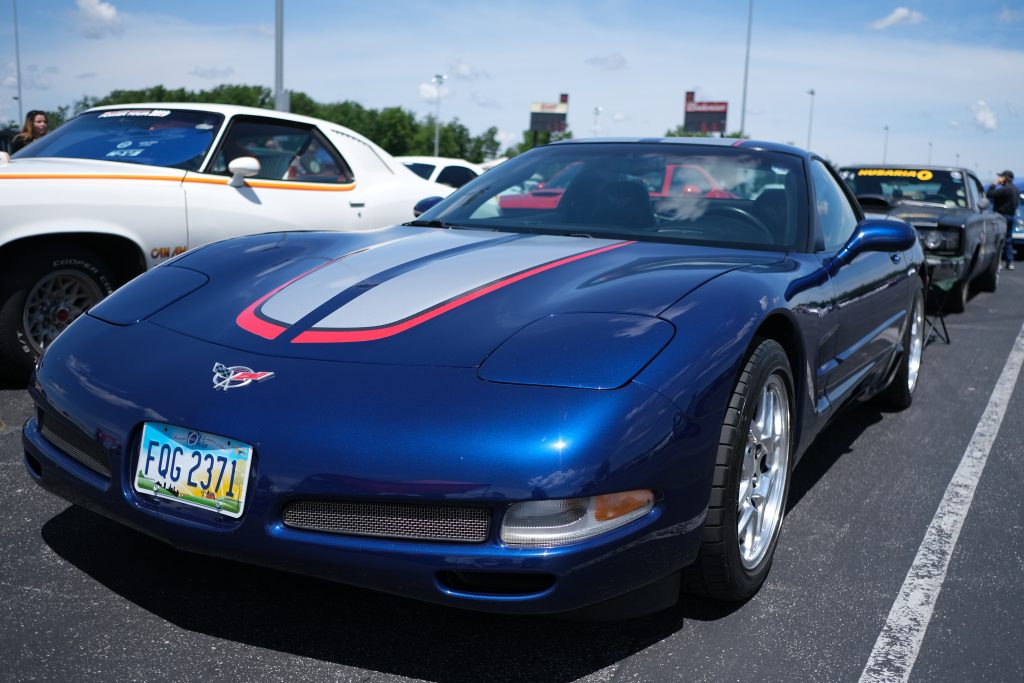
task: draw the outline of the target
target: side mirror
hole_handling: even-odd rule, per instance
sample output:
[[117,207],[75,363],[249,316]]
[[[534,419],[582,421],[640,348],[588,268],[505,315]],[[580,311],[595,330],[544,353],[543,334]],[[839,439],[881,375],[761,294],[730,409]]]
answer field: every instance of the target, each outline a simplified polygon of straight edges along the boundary
[[248,156],[243,156],[231,160],[228,165],[228,169],[232,176],[228,184],[234,187],[240,187],[244,186],[244,178],[252,177],[258,175],[261,169],[260,161],[254,157]]
[[845,245],[837,254],[834,260],[836,265],[849,263],[860,253],[875,251],[883,251],[888,252],[901,251],[911,248],[917,240],[917,234],[915,230],[910,224],[900,220],[882,219],[865,219],[858,224],[853,234]]
[[443,197],[439,196],[432,196],[423,199],[416,203],[413,209],[414,217],[418,217],[442,201]]
[[980,197],[978,204],[979,209],[982,211],[988,210],[991,205],[991,203],[987,197]]

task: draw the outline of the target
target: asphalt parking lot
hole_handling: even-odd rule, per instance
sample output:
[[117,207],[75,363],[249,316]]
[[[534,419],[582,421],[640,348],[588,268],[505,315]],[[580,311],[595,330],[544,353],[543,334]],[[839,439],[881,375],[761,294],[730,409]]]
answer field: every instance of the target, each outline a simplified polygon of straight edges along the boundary
[[465,681],[829,681],[888,680],[933,681],[1014,681],[1024,679],[1024,597],[1024,502],[1016,487],[1024,478],[1024,389],[1009,367],[1024,354],[1024,269],[1003,274],[998,293],[975,295],[964,314],[946,316],[952,344],[929,344],[915,404],[904,413],[887,413],[865,404],[842,415],[794,473],[787,519],[771,575],[762,591],[744,605],[724,606],[690,599],[659,615],[621,624],[590,624],[484,615],[449,610],[303,577],[182,553],[69,504],[37,488],[23,468],[19,429],[32,410],[26,393],[15,389],[0,390],[0,647],[0,668],[8,680],[84,681],[135,680],[383,681],[410,680]]

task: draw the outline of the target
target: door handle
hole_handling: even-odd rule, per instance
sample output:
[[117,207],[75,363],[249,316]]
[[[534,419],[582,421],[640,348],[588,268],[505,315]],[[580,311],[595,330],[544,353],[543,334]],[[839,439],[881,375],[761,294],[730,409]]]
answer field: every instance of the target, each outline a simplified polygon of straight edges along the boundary
[[351,208],[364,208],[365,206],[365,202],[350,201],[349,203]]

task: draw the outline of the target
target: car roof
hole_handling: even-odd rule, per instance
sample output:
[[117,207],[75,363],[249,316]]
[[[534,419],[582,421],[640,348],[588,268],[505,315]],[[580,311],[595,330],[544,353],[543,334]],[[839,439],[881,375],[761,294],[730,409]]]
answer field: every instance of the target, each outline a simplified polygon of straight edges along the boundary
[[114,105],[106,105],[91,108],[82,113],[128,109],[172,109],[201,111],[219,113],[227,117],[238,115],[254,116],[284,120],[314,125],[324,128],[333,128],[341,133],[369,142],[364,136],[340,124],[322,119],[270,109],[254,107],[213,103],[179,102],[145,102]]
[[580,138],[555,142],[554,145],[569,144],[619,143],[647,143],[668,144],[697,147],[704,146],[727,147],[740,147],[750,149],[781,152],[801,156],[808,156],[809,152],[797,147],[775,142],[756,140],[732,138],[698,137],[611,137],[607,138]]

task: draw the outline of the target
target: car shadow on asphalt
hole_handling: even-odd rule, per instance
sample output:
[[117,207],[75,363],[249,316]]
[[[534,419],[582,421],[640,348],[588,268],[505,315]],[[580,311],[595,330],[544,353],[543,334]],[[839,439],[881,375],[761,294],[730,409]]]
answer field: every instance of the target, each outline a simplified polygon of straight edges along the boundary
[[853,406],[837,416],[808,448],[804,455],[792,472],[786,510],[787,515],[800,501],[825,475],[843,456],[852,451],[852,445],[867,429],[883,420],[884,412],[871,402]]
[[337,664],[414,678],[453,681],[521,681],[526,671],[532,680],[571,681],[614,664],[686,628],[686,620],[703,621],[722,618],[740,607],[687,598],[674,608],[647,617],[616,623],[584,623],[545,618],[492,615],[447,608],[304,576],[181,551],[79,507],[71,506],[43,525],[42,540],[62,558],[125,599],[183,629],[223,639]]

